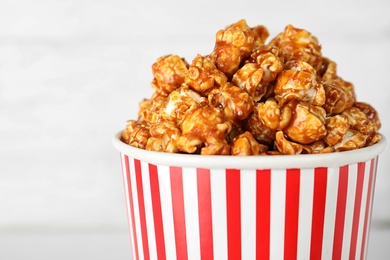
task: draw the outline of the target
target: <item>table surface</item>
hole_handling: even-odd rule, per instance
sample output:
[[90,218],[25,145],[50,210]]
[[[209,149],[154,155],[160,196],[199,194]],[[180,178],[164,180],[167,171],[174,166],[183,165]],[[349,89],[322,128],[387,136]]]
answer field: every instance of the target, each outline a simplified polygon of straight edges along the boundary
[[[7,232],[0,234],[0,259],[7,260],[54,260],[80,260],[92,259],[97,260],[128,260],[132,259],[128,232],[126,228],[98,230],[87,230],[49,231],[31,231],[22,230],[14,232]],[[367,259],[370,260],[387,260],[390,256],[390,228],[386,227],[374,226],[371,229]]]

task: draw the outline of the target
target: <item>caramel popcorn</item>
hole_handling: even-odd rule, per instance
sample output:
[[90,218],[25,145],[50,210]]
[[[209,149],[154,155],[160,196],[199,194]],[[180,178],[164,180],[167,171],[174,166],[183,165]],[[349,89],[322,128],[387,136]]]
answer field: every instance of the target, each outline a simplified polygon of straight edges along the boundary
[[203,55],[198,53],[189,65],[181,56],[171,54],[160,57],[152,66],[152,74],[151,87],[155,90],[151,97],[139,102],[138,120],[129,120],[121,136],[123,142],[135,147],[152,151],[209,155],[261,156],[326,153],[346,151],[372,145],[381,140],[380,129],[381,123],[378,113],[370,104],[357,100],[354,85],[338,75],[336,62],[322,55],[321,46],[317,38],[308,31],[288,25],[274,38],[267,42],[269,32],[264,25],[249,27],[245,20],[240,20],[216,32],[213,52]]
[[224,73],[230,78],[238,69],[243,60],[247,58],[256,47],[261,46],[269,35],[268,30],[263,26],[259,25],[254,28],[250,28],[247,24],[245,20],[241,20],[236,23],[226,27],[224,30],[219,30],[216,35],[216,40],[214,49],[210,56],[215,63],[218,69]]
[[225,138],[226,133],[230,131],[231,125],[224,115],[223,111],[220,109],[208,106],[200,107],[187,113],[184,118],[181,126],[182,134],[178,139],[177,144],[180,151],[191,153],[198,151],[202,154],[214,155],[217,154],[230,154],[230,147]]
[[323,85],[316,80],[316,72],[311,65],[302,61],[290,61],[285,64],[285,67],[283,71],[279,73],[274,88],[275,98],[282,104],[289,100],[297,98],[310,103],[317,106],[322,106],[325,102],[325,91]]
[[265,145],[258,143],[250,132],[243,132],[245,133],[239,135],[233,140],[231,148],[231,155],[257,155],[264,154],[268,151],[268,147]]
[[217,88],[227,82],[227,77],[222,71],[218,70],[214,63],[207,57],[203,57],[202,55],[198,54],[193,61],[189,69],[187,74],[184,79],[186,84],[195,90],[201,93],[206,93],[215,88]]
[[252,113],[253,109],[253,101],[250,97],[249,94],[240,88],[228,82],[226,83],[218,89],[213,90],[209,95],[209,102],[211,106],[217,107],[221,109],[224,113],[226,118],[233,121],[240,121],[246,118]]
[[177,143],[177,139],[181,136],[181,132],[179,128],[175,124],[171,122],[163,122],[155,124],[150,126],[150,137],[147,142],[145,149],[154,151],[173,152],[178,152]]
[[172,91],[177,88],[182,84],[187,73],[188,64],[185,60],[176,55],[167,55],[159,58],[157,60],[152,66],[152,70],[154,77],[153,81],[151,83],[152,88],[154,88],[156,92],[165,95],[169,94]]

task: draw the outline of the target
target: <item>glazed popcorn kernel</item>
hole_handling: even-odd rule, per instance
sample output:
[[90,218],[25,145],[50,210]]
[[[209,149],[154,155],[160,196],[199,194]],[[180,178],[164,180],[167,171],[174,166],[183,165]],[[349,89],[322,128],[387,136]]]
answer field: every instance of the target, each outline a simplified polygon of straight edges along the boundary
[[129,120],[121,136],[123,142],[135,147],[152,151],[209,155],[264,156],[340,152],[372,145],[381,140],[380,128],[381,122],[378,114],[374,107],[367,103],[357,100],[354,85],[337,74],[337,62],[322,55],[322,48],[318,38],[306,30],[289,25],[272,39],[268,40],[269,32],[263,24],[251,28],[244,19],[216,31],[214,46],[210,53],[196,55],[190,63],[178,55],[170,54],[162,56],[152,64],[152,75],[151,86],[154,91],[151,97],[139,102],[138,120]]

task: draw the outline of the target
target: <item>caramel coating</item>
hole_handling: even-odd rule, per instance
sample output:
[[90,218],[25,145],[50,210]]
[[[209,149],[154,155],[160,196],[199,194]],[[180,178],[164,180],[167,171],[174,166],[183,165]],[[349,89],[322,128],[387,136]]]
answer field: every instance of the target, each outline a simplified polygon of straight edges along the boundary
[[376,110],[369,104],[365,102],[355,102],[353,106],[361,110],[366,116],[369,121],[372,122],[375,128],[375,132],[377,132],[381,127],[381,122],[378,114]]
[[318,39],[306,30],[297,28],[291,25],[287,25],[284,31],[276,36],[269,44],[278,47],[281,51],[283,53],[284,59],[286,62],[290,60],[300,60],[308,63],[313,66],[313,68],[317,70],[320,68],[322,60],[321,46],[319,43]]
[[224,113],[226,118],[235,122],[244,120],[248,117],[253,110],[253,101],[250,97],[249,94],[240,88],[228,82],[224,84],[221,88],[213,90],[208,97],[210,106],[216,107],[221,109]]
[[327,133],[324,139],[327,145],[332,146],[333,146],[339,143],[343,140],[344,135],[346,134],[349,129],[349,125],[348,121],[346,117],[342,115],[336,115],[325,119],[327,120],[326,121],[326,127]]
[[268,147],[265,145],[259,144],[255,139],[250,132],[244,132],[235,138],[232,143],[231,150],[231,155],[238,155],[242,156],[247,155],[257,155],[264,154],[268,151]]
[[253,100],[257,101],[261,99],[265,94],[267,90],[267,84],[261,84],[262,79],[264,74],[264,70],[262,69],[260,64],[254,63],[247,63],[242,67],[233,75],[232,82],[234,84],[245,90],[252,98]]
[[161,112],[161,116],[164,120],[162,121],[169,121],[175,123],[176,125],[180,125],[183,118],[186,113],[191,110],[203,105],[207,105],[207,99],[199,94],[199,93],[191,89],[184,83],[182,86],[175,90],[171,92],[167,98],[165,99],[166,101]]
[[267,128],[274,130],[281,130],[285,128],[289,123],[292,117],[292,112],[291,107],[287,106],[279,107],[278,102],[273,98],[269,98],[263,103],[259,103],[258,108],[258,117]]
[[265,41],[269,34],[267,29],[263,26],[258,26],[254,28],[250,28],[247,24],[245,20],[241,20],[229,26],[222,30],[219,30],[216,34],[216,40],[214,49],[210,56],[219,70],[226,74],[229,79],[238,69],[242,61],[248,57],[255,47],[262,45]]
[[126,126],[126,128],[122,133],[121,137],[121,141],[134,147],[138,148],[145,149],[149,138],[150,138],[150,125],[148,122],[142,121],[129,120]]
[[183,121],[181,126],[182,134],[177,141],[178,149],[183,152],[190,153],[196,153],[200,148],[200,154],[214,155],[219,154],[230,154],[230,146],[225,139],[225,134],[231,130],[231,124],[226,120],[222,111],[216,108],[207,106],[205,107],[201,107],[188,113],[184,116]]
[[154,124],[150,126],[150,137],[147,142],[145,149],[148,150],[154,151],[169,152],[174,153],[179,151],[177,147],[177,139],[180,137],[181,133],[180,129],[176,127],[174,123],[170,122],[162,122],[160,123]]
[[289,137],[289,139],[295,142],[302,144],[309,144],[315,141],[321,140],[327,133],[325,125],[325,110],[321,107],[315,106],[309,103],[305,102],[301,100],[295,99],[285,105],[292,111],[292,116],[289,123],[283,130],[284,134]]
[[257,102],[254,108],[254,111],[248,118],[245,122],[245,123],[244,127],[246,131],[249,131],[256,140],[256,141],[269,147],[274,143],[276,130],[271,129],[264,124],[262,120],[261,121],[258,114],[259,104]]
[[323,85],[316,80],[316,72],[309,64],[302,61],[292,61],[286,63],[285,70],[279,73],[274,89],[275,97],[281,104],[293,99],[298,98],[302,100],[310,103],[317,106],[322,106],[325,102],[325,91]]
[[256,63],[260,65],[264,72],[264,76],[262,78],[262,83],[268,83],[276,79],[277,74],[282,71],[284,66],[284,62],[282,54],[279,49],[275,46],[271,45],[263,45],[251,52],[251,55],[246,62],[249,63]]
[[280,107],[274,99],[268,99],[264,104],[260,104],[258,112],[259,117],[266,126],[274,130],[280,130],[293,141],[303,144],[307,144],[321,139],[326,135],[325,118],[325,112],[321,107],[315,106],[302,100],[296,99],[292,100],[288,103]]
[[215,88],[217,88],[227,82],[227,78],[225,74],[217,68],[211,60],[207,57],[203,57],[202,55],[198,54],[195,58],[190,66],[186,75],[184,79],[185,83],[195,90],[201,93],[206,93]]
[[355,106],[345,110],[340,115],[344,115],[347,119],[351,129],[355,130],[359,132],[366,137],[366,141],[367,141],[370,146],[374,140],[376,142],[380,140],[380,135],[378,135],[377,130],[377,125],[373,122],[368,119],[366,114],[360,109],[359,108]]
[[180,56],[171,54],[160,57],[152,65],[153,79],[150,86],[155,90],[151,97],[139,102],[138,120],[129,120],[121,136],[123,142],[138,148],[161,152],[212,155],[260,156],[331,153],[357,149],[375,144],[383,138],[380,133],[381,123],[378,113],[370,104],[357,100],[353,84],[338,75],[336,62],[327,57],[323,57],[318,39],[308,31],[289,25],[267,43],[269,32],[263,25],[249,27],[245,20],[240,20],[216,32],[214,47],[211,53],[195,56],[190,65]]
[[366,136],[358,131],[351,129],[350,128],[344,136],[343,135],[343,140],[339,143],[334,146],[333,145],[333,150],[336,152],[352,150],[361,148],[365,146],[367,141],[367,136]]
[[251,55],[243,66],[234,74],[232,79],[232,83],[246,90],[250,94],[254,101],[258,101],[265,96],[270,87],[270,83],[275,80],[279,72],[283,71],[283,63],[279,51],[276,47],[264,45],[254,50]]
[[320,74],[319,76],[321,77],[322,81],[327,81],[334,80],[336,77],[337,79],[337,64],[333,61],[327,58],[323,58],[322,67],[318,72]]
[[295,155],[305,153],[312,153],[312,149],[308,146],[293,142],[286,139],[283,132],[282,131],[278,131],[276,132],[275,141],[275,145],[280,153],[286,155]]
[[139,112],[138,113],[139,120],[144,121],[151,123],[156,123],[161,121],[162,120],[162,116],[161,115],[164,109],[167,102],[167,98],[164,96],[155,93],[150,100],[145,99],[139,104],[140,108]]
[[325,92],[326,98],[325,102],[323,106],[327,113],[327,115],[333,115],[338,114],[347,109],[353,106],[356,100],[354,88],[353,84],[342,79],[338,77],[334,79],[326,81],[323,84]]
[[154,78],[151,83],[152,88],[157,92],[163,95],[168,95],[172,91],[177,88],[182,84],[187,73],[188,64],[185,60],[176,55],[166,55],[158,58],[152,66],[152,71]]

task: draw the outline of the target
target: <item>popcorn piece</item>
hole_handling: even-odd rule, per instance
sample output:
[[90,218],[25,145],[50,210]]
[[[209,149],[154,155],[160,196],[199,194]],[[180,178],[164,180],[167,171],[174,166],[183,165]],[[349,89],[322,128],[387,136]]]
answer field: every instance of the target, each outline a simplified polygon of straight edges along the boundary
[[320,77],[321,75],[321,80],[327,82],[325,81],[330,81],[336,79],[337,77],[337,64],[333,61],[327,58],[323,58],[322,67],[319,71]]
[[335,152],[338,152],[352,150],[361,148],[365,146],[367,140],[367,136],[364,135],[358,131],[350,129],[349,129],[345,135],[343,137],[342,141],[334,146],[333,148]]
[[249,94],[240,88],[230,83],[225,83],[221,88],[213,90],[208,96],[210,105],[219,108],[223,110],[226,117],[227,118],[236,122],[243,120],[248,117],[253,110],[253,101],[250,97]]
[[323,106],[327,113],[327,115],[333,115],[338,114],[347,109],[353,106],[356,100],[354,89],[354,86],[349,82],[343,80],[339,77],[335,78],[335,79],[323,82],[326,98],[325,102]]
[[285,103],[292,99],[298,98],[302,100],[310,103],[317,106],[322,106],[325,102],[325,91],[323,85],[316,80],[316,72],[308,63],[301,61],[291,61],[286,63],[285,70],[279,73],[274,89],[275,97],[281,104]]
[[326,153],[333,152],[333,148],[328,146],[327,145],[323,140],[317,140],[319,141],[314,141],[314,142],[308,145],[312,151],[313,154]]
[[254,51],[243,66],[233,75],[232,81],[235,85],[239,86],[247,91],[252,97],[254,101],[258,101],[266,94],[269,87],[269,83],[273,81],[276,77],[279,72],[283,70],[283,63],[279,55],[279,51],[276,47],[263,45]]
[[320,107],[314,106],[308,103],[298,99],[295,99],[286,104],[281,107],[273,99],[268,99],[264,104],[260,104],[258,112],[259,113],[259,117],[265,124],[268,128],[275,130],[283,130],[284,134],[288,136],[293,141],[303,144],[307,144],[321,139],[326,135],[325,120],[325,111]]
[[283,32],[277,35],[269,44],[278,47],[283,54],[285,62],[292,60],[300,60],[309,63],[315,70],[319,69],[321,65],[322,59],[321,47],[316,37],[306,30],[297,28],[291,25],[288,25]]
[[370,104],[363,102],[355,102],[354,105],[354,107],[356,107],[362,111],[366,116],[369,121],[372,122],[376,133],[381,127],[381,122],[378,113]]
[[307,153],[312,153],[312,149],[308,146],[293,142],[286,139],[283,132],[279,130],[276,134],[275,145],[280,153],[286,155],[295,155],[304,153],[309,154]]
[[154,77],[153,81],[151,83],[152,88],[157,92],[162,95],[168,95],[172,91],[180,86],[184,81],[185,76],[187,73],[188,64],[185,60],[176,55],[167,55],[159,58],[156,61],[152,66],[152,70]]
[[190,153],[196,153],[200,148],[200,154],[214,155],[219,154],[230,154],[230,145],[226,142],[225,137],[226,133],[230,131],[232,125],[226,120],[222,111],[216,108],[205,106],[207,107],[202,107],[185,114],[181,127],[182,133],[177,142],[178,149],[183,152]]
[[273,143],[275,139],[275,135],[276,131],[267,127],[262,121],[259,117],[258,111],[260,103],[257,103],[254,108],[254,112],[250,115],[246,121],[244,126],[245,130],[249,131],[256,140],[258,143],[266,145],[270,147]]
[[214,49],[210,56],[219,70],[226,74],[229,79],[238,69],[242,61],[247,58],[255,47],[262,45],[265,41],[269,34],[267,29],[263,26],[258,26],[254,28],[250,28],[247,24],[245,20],[241,20],[227,27],[223,30],[219,30],[216,35],[216,41]]
[[372,138],[376,142],[380,140],[380,137],[378,137],[377,130],[377,125],[368,119],[366,115],[362,110],[357,107],[351,107],[351,108],[344,110],[340,115],[344,115],[347,119],[351,129],[359,131],[362,134],[366,137],[366,140],[371,146],[372,142]]
[[143,120],[152,123],[160,122],[162,119],[162,113],[165,107],[167,102],[167,98],[165,96],[157,94],[154,94],[150,100],[143,100],[140,104],[140,109],[138,113],[139,119],[139,120]]
[[208,57],[204,57],[198,54],[192,63],[184,79],[185,83],[195,90],[201,93],[206,93],[213,89],[213,88],[217,88],[227,82],[227,78],[225,74],[219,70],[217,68]]
[[155,124],[150,126],[150,137],[147,142],[145,149],[148,150],[166,152],[174,153],[179,151],[177,147],[177,139],[180,137],[181,133],[180,129],[176,127],[174,123],[170,122],[163,122]]
[[292,117],[293,112],[289,106],[284,107],[279,107],[278,102],[273,98],[269,98],[263,103],[259,103],[258,108],[258,116],[264,125],[270,129],[275,130],[281,130],[285,128],[289,124]]
[[348,121],[346,117],[342,115],[336,115],[325,119],[327,120],[326,121],[326,127],[327,133],[324,139],[327,145],[332,146],[333,146],[339,143],[343,140],[344,135],[346,134],[349,129],[349,125]]
[[148,122],[142,121],[129,120],[126,126],[126,128],[122,133],[121,137],[121,141],[134,147],[138,148],[145,149],[147,143],[150,136],[150,131],[149,133],[150,125]]
[[292,141],[297,142],[301,144],[309,144],[315,141],[322,139],[327,133],[325,125],[325,116],[326,112],[322,107],[314,106],[308,103],[301,100],[296,99],[291,101],[287,104],[285,106],[290,108],[291,112],[293,110],[291,119],[288,125],[283,130],[284,134],[289,137]]
[[257,155],[264,154],[268,151],[268,147],[257,142],[250,132],[244,132],[244,133],[236,137],[233,142],[231,148],[231,155],[237,155],[241,156],[248,155]]
[[265,94],[267,90],[267,84],[261,84],[262,79],[264,74],[264,70],[262,69],[260,64],[254,63],[247,63],[242,67],[234,74],[232,79],[232,83],[238,86],[243,89],[256,101],[260,100]]
[[277,74],[283,70],[283,66],[284,64],[282,54],[279,49],[275,46],[271,45],[263,45],[251,52],[251,55],[246,62],[249,63],[256,63],[260,65],[264,72],[262,79],[262,83],[268,83],[276,79]]
[[170,121],[176,124],[176,125],[180,125],[183,117],[189,110],[196,108],[199,106],[206,105],[208,101],[205,97],[203,97],[197,92],[191,89],[184,83],[181,87],[171,92],[168,97],[165,105],[161,112],[161,114],[165,121]]

